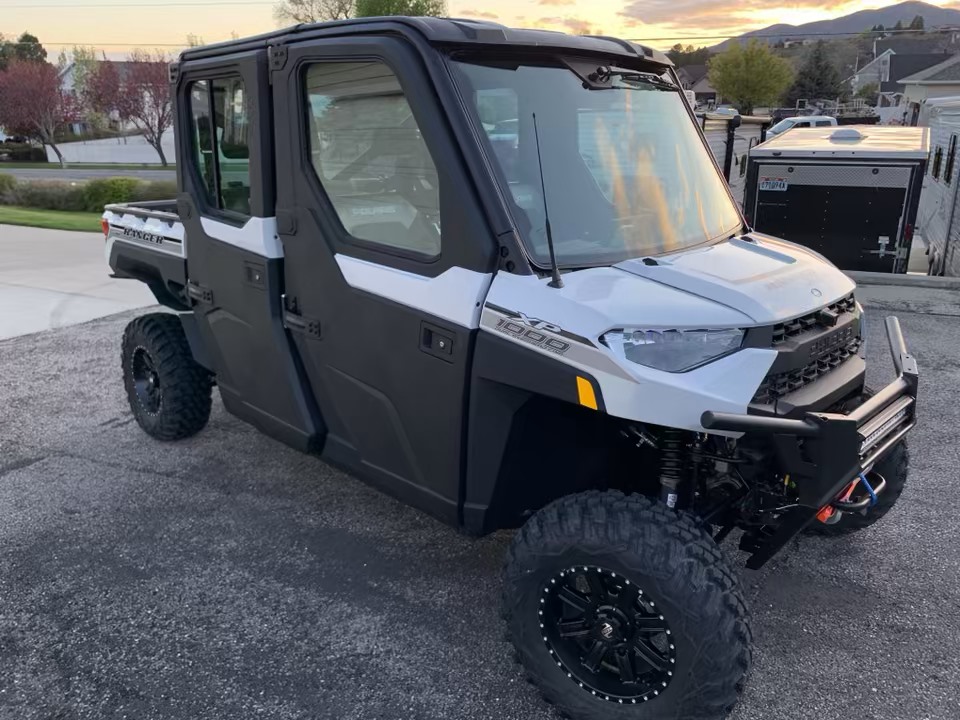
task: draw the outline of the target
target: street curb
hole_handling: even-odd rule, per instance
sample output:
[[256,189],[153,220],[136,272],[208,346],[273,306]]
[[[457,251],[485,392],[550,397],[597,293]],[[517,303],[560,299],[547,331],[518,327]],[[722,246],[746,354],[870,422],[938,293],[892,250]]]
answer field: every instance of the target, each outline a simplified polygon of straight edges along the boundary
[[845,271],[845,274],[859,285],[866,286],[898,286],[950,290],[960,290],[960,278],[922,275],[855,271]]

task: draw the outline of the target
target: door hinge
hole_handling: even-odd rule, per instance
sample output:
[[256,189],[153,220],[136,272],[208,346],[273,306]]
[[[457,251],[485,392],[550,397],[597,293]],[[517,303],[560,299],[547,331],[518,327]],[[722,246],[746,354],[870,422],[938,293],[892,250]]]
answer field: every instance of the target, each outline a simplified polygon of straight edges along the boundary
[[290,298],[285,294],[281,296],[283,312],[283,324],[285,328],[293,332],[300,332],[312,337],[319,339],[322,337],[320,321],[312,318],[308,318],[300,314],[298,303],[296,298]]
[[192,281],[188,281],[187,286],[187,294],[194,301],[212,305],[213,303],[213,295],[212,290]]
[[270,68],[271,72],[279,71],[283,69],[286,63],[288,55],[288,48],[284,45],[273,45],[268,48],[268,56],[270,64]]

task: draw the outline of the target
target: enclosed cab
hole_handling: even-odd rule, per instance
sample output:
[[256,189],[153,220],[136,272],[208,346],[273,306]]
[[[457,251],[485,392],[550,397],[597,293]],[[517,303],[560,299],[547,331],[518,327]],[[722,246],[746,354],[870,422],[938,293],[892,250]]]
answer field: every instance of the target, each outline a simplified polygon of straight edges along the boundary
[[722,717],[733,706],[750,663],[750,632],[738,580],[717,543],[735,530],[757,568],[803,529],[838,536],[872,524],[891,508],[907,480],[904,438],[916,421],[917,372],[894,318],[887,323],[898,378],[875,393],[864,388],[863,316],[851,281],[814,251],[751,230],[730,194],[668,59],[652,49],[609,37],[579,37],[459,20],[388,18],[299,26],[264,36],[186,51],[170,71],[176,102],[178,209],[111,206],[105,212],[108,257],[115,274],[145,281],[172,312],[148,314],[129,323],[122,342],[123,378],[134,416],[151,437],[170,441],[198,433],[208,421],[214,387],[227,410],[287,444],[311,452],[455,527],[474,534],[517,527],[504,572],[504,611],[509,633],[528,674],[548,698],[572,718]]

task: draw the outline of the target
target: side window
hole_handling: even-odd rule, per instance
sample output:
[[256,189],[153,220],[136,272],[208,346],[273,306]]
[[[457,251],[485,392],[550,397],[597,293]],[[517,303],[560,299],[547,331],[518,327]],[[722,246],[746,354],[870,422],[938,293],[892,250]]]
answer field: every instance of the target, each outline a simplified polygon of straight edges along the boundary
[[206,204],[211,208],[248,216],[250,212],[249,121],[248,101],[241,78],[231,77],[211,80],[196,81],[190,85],[190,98],[192,125],[193,161],[204,186]]
[[324,62],[309,66],[304,78],[308,112],[308,145],[314,170],[344,228],[353,238],[427,259],[438,257],[441,249],[441,220],[438,173],[398,79],[386,65],[377,61],[359,62]]
[[827,127],[832,126],[832,123],[828,120],[820,120],[815,122],[815,126],[818,127]]
[[957,139],[957,135],[951,135],[944,173],[944,179],[947,184],[950,184],[952,180],[955,162]]

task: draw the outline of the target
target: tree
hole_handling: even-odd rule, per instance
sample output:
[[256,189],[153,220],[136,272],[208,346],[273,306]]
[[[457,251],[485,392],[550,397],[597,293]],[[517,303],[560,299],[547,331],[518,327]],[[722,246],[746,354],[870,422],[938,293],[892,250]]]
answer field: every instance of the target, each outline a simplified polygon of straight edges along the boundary
[[[73,79],[73,92],[78,104],[78,109],[90,124],[96,126],[100,125],[102,121],[96,110],[88,105],[85,101],[85,88],[91,76],[96,70],[98,64],[96,48],[90,47],[84,47],[74,46],[72,53]],[[61,67],[67,67],[66,54],[62,54],[59,63]]]
[[300,23],[307,23],[349,19],[353,16],[355,0],[283,0],[274,8],[274,16],[279,23],[284,24],[291,22]]
[[168,162],[162,148],[162,139],[164,134],[171,126],[173,119],[168,70],[169,58],[160,51],[151,52],[139,49],[132,52],[129,57],[130,63],[120,84],[117,99],[117,110],[121,119],[131,121],[142,134],[146,142],[157,151],[163,166],[167,166]]
[[193,33],[189,33],[186,37],[186,43],[187,47],[192,48],[199,47],[205,45],[205,42],[202,36],[199,36]]
[[111,61],[103,60],[96,63],[94,68],[87,77],[79,97],[81,104],[89,114],[104,118],[108,118],[114,113],[119,111],[120,79],[116,64]]
[[916,15],[911,22],[909,26],[909,30],[922,31],[925,29],[925,22],[924,17],[920,15]]
[[789,105],[794,105],[799,99],[837,99],[842,93],[842,79],[838,70],[828,57],[826,44],[821,40],[815,46],[798,72],[795,80],[787,94],[786,98]]
[[855,97],[863,99],[871,106],[877,106],[879,99],[879,93],[880,87],[878,83],[867,83],[856,92]]
[[39,39],[35,36],[25,32],[18,39],[15,44],[13,54],[16,59],[29,62],[46,62],[47,56],[47,52],[40,43]]
[[356,17],[371,17],[396,15],[441,17],[447,15],[447,5],[446,0],[356,0]]
[[693,65],[703,65],[707,63],[711,55],[710,49],[706,47],[696,48],[692,45],[684,45],[677,43],[666,53],[677,68]]
[[904,29],[902,21],[898,20],[894,27],[891,29],[895,32],[901,31]]
[[57,132],[74,117],[73,97],[62,90],[58,68],[48,62],[37,62],[14,59],[0,75],[0,126],[12,135],[23,135],[51,147],[63,167],[65,162],[56,142]]
[[791,82],[792,71],[788,62],[775,54],[765,45],[754,39],[745,45],[734,41],[723,53],[713,57],[709,62],[709,80],[720,96],[736,105],[742,114],[751,114],[755,106],[776,102]]

